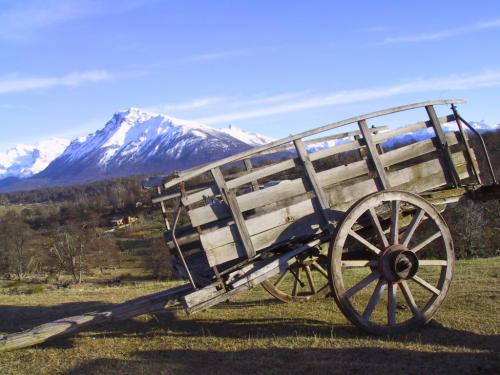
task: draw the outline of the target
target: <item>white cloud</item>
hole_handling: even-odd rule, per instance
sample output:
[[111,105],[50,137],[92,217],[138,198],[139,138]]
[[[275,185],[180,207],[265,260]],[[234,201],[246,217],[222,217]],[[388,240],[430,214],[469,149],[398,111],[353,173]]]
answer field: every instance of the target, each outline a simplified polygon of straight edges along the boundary
[[211,116],[195,119],[198,121],[207,124],[224,124],[232,121],[262,117],[278,114],[329,106],[359,102],[368,100],[372,100],[407,94],[413,94],[425,92],[438,92],[454,90],[467,90],[486,87],[500,86],[500,71],[491,71],[473,75],[453,75],[442,77],[412,80],[408,82],[389,86],[340,91],[323,95],[317,95],[296,100],[292,100],[272,106],[267,106]]
[[255,51],[249,48],[247,49],[242,49],[214,52],[200,54],[178,59],[177,62],[183,63],[188,62],[211,61],[216,60],[220,60],[234,57],[247,56],[252,54]]
[[106,15],[125,11],[139,7],[145,0],[121,0],[119,6],[114,5],[109,2],[94,0],[30,0],[28,1],[17,1],[7,2],[3,10],[0,14],[0,38],[15,40],[23,39],[34,34],[37,31],[52,26],[66,22],[73,21],[90,17],[97,15]]
[[202,109],[211,109],[223,107],[226,109],[234,108],[233,109],[259,106],[288,101],[302,97],[311,91],[299,91],[301,92],[280,93],[282,94],[268,96],[262,95],[255,96],[254,98],[244,99],[233,98],[218,96],[196,98],[188,101],[176,103],[170,103],[144,107],[145,111],[164,113],[166,114],[179,111],[188,111]]
[[471,33],[486,29],[496,28],[500,27],[500,19],[493,20],[482,22],[478,22],[472,25],[426,33],[389,37],[378,43],[376,45],[396,44],[403,43],[412,43],[426,41],[440,40],[452,37]]
[[21,78],[8,78],[0,79],[0,94],[25,91],[29,91],[54,87],[58,86],[75,87],[87,82],[95,82],[107,80],[114,78],[112,74],[103,70],[93,70],[95,71],[78,72],[69,74],[64,76],[56,77]]
[[216,103],[224,101],[224,97],[205,97],[203,98],[199,98],[184,102],[159,105],[150,106],[145,108],[145,110],[153,112],[164,112],[177,111],[198,109],[208,107]]

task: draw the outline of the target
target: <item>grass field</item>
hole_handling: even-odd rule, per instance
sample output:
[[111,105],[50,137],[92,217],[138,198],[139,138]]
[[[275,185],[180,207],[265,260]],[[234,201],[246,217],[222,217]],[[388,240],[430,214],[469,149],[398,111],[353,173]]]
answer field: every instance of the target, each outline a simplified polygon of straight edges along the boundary
[[[500,374],[500,257],[494,258],[458,262],[451,291],[437,316],[439,323],[407,335],[381,338],[368,336],[347,322],[331,299],[300,304],[282,304],[273,300],[259,287],[226,303],[192,316],[186,316],[182,310],[163,313],[90,329],[76,336],[54,340],[38,347],[0,354],[0,374],[168,374],[221,373],[374,373],[423,374],[430,373],[469,373]],[[15,287],[5,282],[0,290],[0,333],[12,332],[65,316],[98,309],[106,304],[114,303],[173,286],[174,284],[147,281],[112,287],[86,284],[68,289],[36,290],[31,294],[13,293]]]

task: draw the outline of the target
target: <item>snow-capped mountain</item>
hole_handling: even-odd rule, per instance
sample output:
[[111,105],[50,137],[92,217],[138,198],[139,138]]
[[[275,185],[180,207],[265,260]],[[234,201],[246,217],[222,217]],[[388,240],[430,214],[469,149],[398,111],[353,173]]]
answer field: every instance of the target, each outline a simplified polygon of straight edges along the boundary
[[220,130],[196,122],[179,119],[165,115],[149,113],[136,108],[131,108],[125,111],[116,113],[101,130],[82,138],[72,141],[65,151],[36,177],[53,180],[59,183],[92,181],[97,179],[135,174],[167,173],[191,167],[227,156],[267,142],[269,138],[260,135],[250,134],[236,128],[231,128]]
[[14,147],[0,153],[0,179],[9,177],[22,178],[26,178],[42,171],[55,159],[62,154],[69,144],[69,140],[58,138],[52,138],[33,144],[19,144]]
[[[59,185],[67,185],[114,177],[143,174],[166,174],[212,161],[273,141],[273,139],[259,134],[249,133],[232,126],[222,129],[216,129],[197,122],[184,120],[160,114],[148,113],[136,107],[115,114],[101,130],[74,140],[68,146],[68,141],[61,139],[54,139],[41,142],[35,145],[19,145],[8,151],[0,153],[0,190],[4,191],[29,189]],[[389,149],[398,143],[409,143],[434,136],[432,128],[422,130],[393,138],[383,144]],[[352,140],[352,137],[307,145],[308,152],[313,152]],[[470,123],[480,132],[499,130],[500,124],[493,126],[482,121]],[[443,124],[445,131],[457,131],[456,124]]]
[[[431,128],[426,128],[389,139],[389,140],[383,143],[383,147],[390,148],[399,143],[409,143],[418,141],[434,137],[434,130]],[[470,121],[469,124],[476,130],[480,133],[484,133],[486,132],[500,130],[500,124],[495,125],[489,124],[483,121],[478,122]],[[443,130],[446,132],[454,132],[459,130],[456,122],[442,124]],[[464,124],[463,128],[470,132],[470,131]]]
[[220,129],[219,130],[235,138],[240,140],[245,143],[252,146],[258,146],[266,144],[275,140],[275,139],[256,133],[250,133],[243,130],[239,128],[229,125],[229,127]]

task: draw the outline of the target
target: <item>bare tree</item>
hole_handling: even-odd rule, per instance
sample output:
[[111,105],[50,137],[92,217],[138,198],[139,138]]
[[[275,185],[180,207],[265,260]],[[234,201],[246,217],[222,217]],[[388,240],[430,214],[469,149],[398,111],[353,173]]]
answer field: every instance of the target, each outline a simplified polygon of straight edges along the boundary
[[455,249],[457,257],[460,258],[474,257],[482,254],[482,250],[485,245],[485,239],[484,232],[486,220],[483,208],[481,205],[470,200],[468,200],[462,204],[456,205],[454,209],[454,214],[455,218],[451,227],[455,241]]
[[33,245],[35,233],[30,229],[29,225],[25,223],[20,215],[11,209],[4,216],[0,221],[0,268],[5,272],[14,274],[18,280],[22,279],[39,265]]
[[95,267],[100,269],[102,274],[105,267],[115,264],[119,264],[120,258],[120,252],[115,240],[108,235],[98,231],[94,226],[86,226],[80,227],[76,226],[67,227],[58,234],[55,243],[51,246],[50,251],[57,261],[60,270],[69,273],[77,283],[81,283],[85,274]]
[[58,234],[57,239],[50,249],[50,254],[52,254],[56,257],[60,270],[65,271],[72,275],[75,282],[80,283],[82,282],[83,269],[85,262],[84,260],[85,256],[85,248],[83,244],[81,231],[74,228],[70,231],[65,231]]

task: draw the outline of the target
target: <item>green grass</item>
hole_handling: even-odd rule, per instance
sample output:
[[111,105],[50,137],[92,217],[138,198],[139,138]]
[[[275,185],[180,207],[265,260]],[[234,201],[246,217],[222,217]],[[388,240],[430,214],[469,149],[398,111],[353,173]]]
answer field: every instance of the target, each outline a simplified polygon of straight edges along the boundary
[[[301,304],[284,304],[275,302],[259,287],[205,312],[188,316],[181,310],[144,317],[90,329],[72,337],[58,339],[37,347],[0,354],[0,374],[115,374],[274,373],[394,373],[402,374],[457,373],[500,373],[500,308],[499,298],[500,284],[500,257],[458,262],[450,294],[436,316],[441,325],[433,325],[407,335],[388,337],[368,336],[347,322],[331,299]],[[0,289],[0,332],[12,332],[64,316],[97,309],[106,304],[118,302],[172,286],[175,283],[141,282],[118,287],[108,287],[91,284],[27,295],[9,294],[8,287]]]

